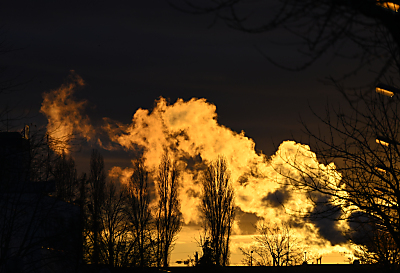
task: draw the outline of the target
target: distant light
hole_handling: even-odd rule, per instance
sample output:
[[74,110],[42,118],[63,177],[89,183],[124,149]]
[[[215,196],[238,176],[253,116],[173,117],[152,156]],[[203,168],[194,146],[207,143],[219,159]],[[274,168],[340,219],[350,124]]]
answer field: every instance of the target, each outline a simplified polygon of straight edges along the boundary
[[389,143],[384,141],[385,140],[381,140],[377,138],[376,141],[376,143],[380,144],[384,146],[389,146],[390,144]]
[[400,145],[399,144],[397,141],[390,139],[386,137],[380,136],[378,135],[376,138],[376,143],[380,144],[384,146],[396,145]]
[[394,93],[390,91],[377,87],[376,88],[376,92],[383,95],[391,97],[395,96],[394,95]]
[[384,84],[380,83],[376,86],[376,92],[383,95],[391,97],[393,97],[395,93],[400,93],[400,89]]
[[377,165],[376,167],[375,165],[375,170],[385,173],[387,172],[387,167],[383,165]]

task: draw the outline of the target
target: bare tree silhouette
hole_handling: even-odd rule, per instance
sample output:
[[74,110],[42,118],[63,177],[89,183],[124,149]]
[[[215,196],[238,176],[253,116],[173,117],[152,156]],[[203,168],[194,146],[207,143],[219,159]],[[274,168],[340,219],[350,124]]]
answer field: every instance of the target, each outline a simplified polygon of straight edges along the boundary
[[[347,1],[327,0],[320,1],[316,0],[296,1],[297,0],[270,1],[266,0],[262,1],[230,0],[214,1],[213,0],[198,2],[191,0],[170,0],[171,5],[180,10],[194,14],[214,14],[213,25],[219,20],[224,21],[229,28],[249,33],[264,33],[279,29],[283,30],[292,35],[299,52],[308,58],[306,62],[284,68],[296,70],[307,68],[327,52],[335,52],[336,57],[358,60],[358,64],[352,72],[356,72],[363,67],[375,64],[373,69],[377,69],[377,79],[381,78],[394,67],[397,75],[400,67],[400,57],[399,53],[400,35],[398,31],[400,24],[400,19],[397,12],[400,6],[400,1],[386,1],[374,0],[370,1],[352,0]],[[275,60],[264,52],[258,45],[257,48],[266,58],[277,66],[284,67],[279,60]],[[360,50],[356,53],[348,51],[352,48]],[[376,63],[381,66],[376,68]]]
[[135,240],[134,244],[132,244],[133,249],[137,254],[138,262],[135,263],[141,267],[149,266],[153,264],[153,253],[152,226],[152,217],[150,207],[150,195],[148,183],[149,173],[146,169],[142,159],[138,159],[133,164],[133,173],[129,182],[127,189],[128,196],[127,201],[127,214]]
[[255,265],[262,266],[271,265],[270,258],[272,261],[272,266],[292,266],[301,264],[304,251],[299,246],[298,242],[291,232],[291,226],[287,223],[282,223],[281,225],[275,224],[271,224],[263,222],[257,225],[257,231],[258,235],[254,236],[254,240],[256,241],[256,245],[249,250],[243,248],[239,248],[244,255],[246,264],[249,264],[249,257]]
[[74,159],[63,152],[63,153],[55,158],[52,168],[51,172],[56,184],[56,196],[61,199],[68,202],[73,202],[77,200],[79,196],[79,189],[80,187],[77,175],[77,172]]
[[127,245],[133,239],[129,237],[129,229],[128,218],[125,209],[126,194],[125,190],[117,186],[117,183],[110,181],[105,184],[105,191],[103,211],[100,218],[101,220],[101,225],[103,228],[100,239],[101,241],[101,262],[107,264],[110,266],[115,267],[126,266],[125,258],[127,255]]
[[180,230],[182,225],[182,215],[180,211],[180,203],[178,198],[179,180],[179,173],[176,162],[173,162],[168,156],[168,151],[165,150],[162,160],[159,166],[156,179],[157,181],[156,185],[158,197],[158,202],[155,221],[156,222],[157,236],[157,260],[158,266],[162,266],[167,267],[169,263],[170,252],[172,252],[173,244],[176,239],[177,234]]
[[106,178],[105,174],[104,165],[104,160],[101,154],[97,150],[93,150],[92,153],[90,163],[89,189],[88,196],[88,209],[89,223],[88,238],[90,241],[90,257],[91,263],[95,264],[99,264],[100,260],[100,245],[102,232],[103,228],[101,225],[101,220],[105,197]]
[[355,217],[357,220],[354,226],[355,234],[352,238],[352,241],[360,246],[356,250],[355,256],[363,263],[368,264],[380,264],[393,270],[397,270],[400,263],[400,250],[393,239],[390,233],[382,229],[379,225],[379,219],[374,220],[369,216],[362,213]]
[[[277,166],[277,171],[288,178],[287,182],[295,187],[308,192],[309,198],[316,204],[316,210],[305,216],[330,218],[336,220],[348,220],[353,231],[348,237],[353,238],[360,236],[358,226],[367,222],[376,232],[376,236],[385,233],[395,242],[396,246],[392,251],[397,252],[400,246],[400,211],[398,206],[400,195],[400,185],[399,178],[400,158],[399,141],[400,116],[399,99],[395,97],[389,99],[373,93],[366,94],[360,93],[347,98],[349,108],[337,108],[329,106],[325,117],[316,116],[323,125],[318,131],[312,131],[304,122],[304,128],[309,135],[313,150],[322,164],[312,165],[295,157],[290,158],[283,154],[280,155],[286,163],[302,174],[296,177]],[[299,148],[298,155],[307,156],[308,152]],[[364,248],[374,252],[373,248]],[[357,243],[364,243],[358,239]],[[341,175],[332,175],[337,172]],[[336,163],[333,168],[332,162]]]
[[206,240],[210,242],[210,247],[212,250],[213,262],[217,265],[225,266],[229,265],[229,246],[233,223],[235,215],[234,192],[230,180],[230,173],[227,166],[226,160],[222,157],[218,157],[218,159],[210,163],[204,172],[202,183],[203,194],[202,192],[201,210],[203,215],[204,221],[205,236]]

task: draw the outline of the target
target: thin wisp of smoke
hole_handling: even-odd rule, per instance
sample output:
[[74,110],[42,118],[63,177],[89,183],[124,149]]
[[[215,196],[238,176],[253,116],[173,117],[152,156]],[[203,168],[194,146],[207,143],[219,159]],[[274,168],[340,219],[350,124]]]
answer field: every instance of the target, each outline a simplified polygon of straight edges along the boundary
[[73,96],[73,94],[76,89],[85,85],[83,79],[72,70],[67,82],[57,89],[43,94],[43,100],[40,112],[46,116],[48,120],[47,129],[47,134],[49,138],[49,143],[52,149],[59,154],[65,153],[69,153],[71,144],[70,143],[71,139],[78,136],[83,137],[88,141],[94,137],[94,132],[88,117],[83,114],[84,108],[85,110],[86,101],[77,101]]

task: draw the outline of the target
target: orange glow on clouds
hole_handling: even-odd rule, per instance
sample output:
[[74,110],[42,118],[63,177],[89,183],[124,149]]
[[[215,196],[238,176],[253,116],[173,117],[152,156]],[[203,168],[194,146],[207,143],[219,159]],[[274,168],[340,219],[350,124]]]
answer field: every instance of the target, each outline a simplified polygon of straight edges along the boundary
[[[168,149],[171,157],[179,163],[182,172],[180,196],[182,213],[186,224],[202,222],[197,208],[200,202],[199,174],[205,164],[221,155],[225,155],[230,171],[236,197],[236,204],[241,211],[252,214],[271,223],[296,222],[293,233],[309,253],[326,254],[333,251],[353,253],[353,246],[343,240],[336,238],[328,238],[331,234],[323,233],[324,228],[334,231],[337,236],[349,229],[347,222],[315,222],[298,216],[298,212],[311,212],[316,206],[308,199],[306,193],[296,190],[287,183],[287,178],[277,173],[277,169],[286,176],[299,177],[302,171],[311,167],[320,169],[319,177],[337,186],[341,178],[333,163],[327,166],[319,164],[315,155],[308,146],[292,141],[284,141],[279,147],[275,155],[268,159],[265,155],[255,152],[255,141],[245,136],[244,132],[237,133],[217,122],[216,106],[203,99],[194,98],[188,101],[178,100],[173,104],[168,104],[164,98],[159,98],[153,110],[138,109],[134,115],[130,124],[124,124],[105,118],[102,128],[96,128],[97,132],[106,132],[114,144],[118,144],[126,150],[133,150],[138,146],[142,148],[146,166],[151,170],[157,167],[161,159],[164,146]],[[85,102],[75,102],[72,96],[74,88],[83,85],[82,79],[75,75],[73,82],[45,95],[41,110],[48,118],[48,133],[56,139],[73,134],[78,134],[88,140],[100,143],[94,134],[95,130],[91,126],[88,117],[82,115]],[[130,168],[123,169],[115,165],[108,174],[114,180],[118,179],[125,184],[132,172]],[[245,236],[241,227],[241,219],[237,219],[233,229],[236,237]],[[287,162],[301,162],[300,167],[305,169],[297,169],[290,166]],[[240,240],[233,240],[233,249],[238,248]],[[340,194],[346,194],[341,188],[336,188]],[[331,203],[337,203],[337,200],[330,200]]]
[[73,96],[72,96],[76,88],[81,87],[85,85],[83,79],[72,71],[67,82],[58,89],[43,94],[43,101],[40,111],[48,118],[47,131],[49,137],[51,148],[58,153],[62,153],[62,151],[68,153],[70,149],[70,145],[69,141],[73,138],[78,136],[82,137],[82,136],[89,140],[94,136],[94,132],[88,117],[82,114],[86,104],[86,101],[76,101]]

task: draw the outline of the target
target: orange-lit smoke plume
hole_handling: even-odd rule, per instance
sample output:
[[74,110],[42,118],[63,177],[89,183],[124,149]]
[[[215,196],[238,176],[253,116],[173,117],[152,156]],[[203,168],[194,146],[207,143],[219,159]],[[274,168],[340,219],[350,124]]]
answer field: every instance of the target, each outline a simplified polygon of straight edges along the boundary
[[77,101],[73,96],[74,90],[85,85],[83,79],[72,70],[67,82],[57,89],[43,94],[43,100],[40,112],[46,116],[48,120],[47,129],[47,133],[49,137],[49,142],[52,149],[58,153],[66,152],[67,154],[70,150],[70,140],[76,137],[84,137],[89,141],[94,135],[93,129],[87,116],[83,114],[86,103],[86,101]]
[[[290,141],[283,142],[274,156],[268,159],[263,154],[255,152],[255,144],[253,140],[245,136],[244,132],[237,133],[217,123],[216,106],[203,99],[194,98],[189,101],[178,100],[173,104],[168,104],[164,98],[160,98],[152,111],[139,108],[134,115],[131,124],[121,124],[105,118],[102,130],[108,132],[110,140],[128,150],[142,149],[145,163],[149,170],[153,170],[159,165],[165,146],[168,150],[171,158],[180,163],[182,174],[181,181],[182,187],[180,191],[181,208],[185,223],[201,223],[201,217],[197,208],[200,202],[201,189],[200,185],[201,171],[207,163],[222,155],[226,158],[230,171],[236,197],[236,204],[241,211],[273,223],[287,222],[296,224],[293,230],[299,241],[306,247],[320,254],[333,251],[350,252],[351,248],[342,235],[348,228],[347,222],[315,221],[295,216],[298,211],[311,212],[316,209],[314,204],[308,199],[306,193],[296,190],[288,184],[286,178],[278,173],[276,169],[295,177],[301,175],[301,171],[285,163],[295,158],[305,166],[318,166],[322,171],[321,177],[328,177],[335,184],[340,178],[333,165],[325,166],[319,164],[315,155],[308,146]],[[85,102],[75,102],[72,98],[72,89],[82,81],[78,77],[74,84],[64,85],[57,91],[45,95],[42,110],[49,119],[48,129],[50,134],[59,130],[60,135],[78,133],[88,140],[94,138],[87,116],[80,116]],[[122,183],[126,182],[132,171],[128,168],[124,170],[117,166],[110,170],[110,177],[119,178]],[[235,224],[235,234],[242,234],[240,217]],[[333,203],[337,200],[327,200]]]
[[[179,98],[175,104],[169,105],[164,98],[160,98],[152,111],[141,109],[137,110],[130,125],[107,126],[107,128],[119,128],[109,131],[111,139],[127,149],[133,149],[137,146],[144,147],[143,155],[147,166],[152,170],[157,167],[161,159],[164,147],[168,147],[170,156],[184,165],[181,194],[182,212],[186,223],[192,222],[199,223],[201,218],[197,208],[199,204],[201,191],[198,174],[206,163],[216,159],[219,154],[226,157],[230,171],[236,195],[236,204],[242,212],[253,214],[272,223],[280,223],[285,222],[296,223],[296,237],[308,247],[321,254],[334,250],[350,252],[350,246],[346,245],[342,233],[348,229],[348,225],[344,223],[321,220],[312,221],[297,217],[298,212],[309,213],[315,210],[315,206],[307,197],[306,192],[301,192],[288,185],[286,177],[278,174],[277,169],[292,177],[300,176],[302,171],[291,166],[294,161],[301,162],[305,168],[318,168],[322,170],[321,176],[338,185],[341,176],[335,171],[334,165],[324,166],[319,164],[315,155],[308,146],[289,141],[283,142],[276,153],[269,160],[263,155],[256,152],[253,140],[245,136],[244,132],[239,134],[217,123],[216,106],[203,99],[192,99],[186,102]],[[241,234],[239,218],[236,223],[235,234]],[[115,167],[112,171],[128,172]],[[333,204],[337,200],[330,200]]]

